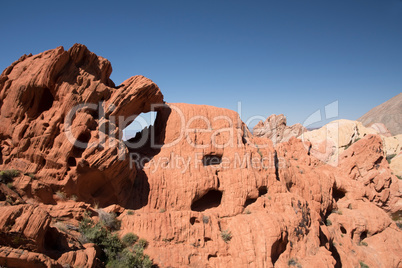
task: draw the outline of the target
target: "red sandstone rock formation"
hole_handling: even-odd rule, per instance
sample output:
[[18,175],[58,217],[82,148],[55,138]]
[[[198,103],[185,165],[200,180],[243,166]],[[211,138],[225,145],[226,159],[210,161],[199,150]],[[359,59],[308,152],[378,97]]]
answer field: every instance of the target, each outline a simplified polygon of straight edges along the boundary
[[[11,267],[61,267],[65,265],[84,267],[103,267],[100,257],[102,253],[97,245],[85,243],[79,239],[78,225],[86,213],[91,212],[94,220],[109,212],[115,212],[121,222],[120,237],[132,231],[149,242],[146,252],[158,267],[286,267],[290,265],[308,267],[357,267],[361,262],[373,267],[400,267],[402,263],[401,251],[402,233],[393,219],[401,210],[400,181],[391,172],[385,156],[382,139],[376,135],[368,135],[350,146],[341,156],[338,167],[330,166],[310,155],[311,144],[293,137],[275,146],[269,138],[252,136],[235,111],[203,105],[164,104],[160,90],[152,81],[141,76],[132,77],[117,88],[109,78],[111,71],[110,62],[89,52],[83,45],[74,45],[69,51],[59,48],[34,56],[25,56],[4,71],[0,78],[0,104],[1,170],[17,169],[22,172],[12,179],[12,185],[0,183],[0,265]],[[138,114],[152,110],[153,103],[158,114],[154,125],[126,142],[121,140],[121,132]],[[68,116],[72,107],[83,103],[87,106],[77,112],[69,125]],[[69,131],[86,147],[80,148],[68,138]],[[100,103],[104,114],[88,105]]]

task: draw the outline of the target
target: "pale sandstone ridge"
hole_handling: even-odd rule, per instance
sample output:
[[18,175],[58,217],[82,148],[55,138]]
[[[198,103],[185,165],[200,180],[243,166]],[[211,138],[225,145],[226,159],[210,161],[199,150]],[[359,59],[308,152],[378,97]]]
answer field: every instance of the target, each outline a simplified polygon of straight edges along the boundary
[[260,121],[253,129],[253,135],[260,137],[265,137],[271,139],[274,145],[279,143],[288,141],[292,137],[299,137],[303,133],[307,131],[307,129],[298,123],[291,126],[287,126],[287,122],[286,118],[283,114],[277,115],[273,114],[267,118],[264,122]]
[[312,143],[312,147],[311,151],[316,157],[320,158],[324,162],[336,165],[338,162],[340,155],[355,142],[369,134],[375,134],[380,135],[383,141],[385,154],[388,155],[398,154],[401,152],[402,142],[402,135],[392,136],[389,135],[389,131],[381,124],[375,124],[370,127],[364,127],[361,122],[343,119],[336,120],[329,123],[319,129],[303,133],[299,138]]
[[383,123],[392,135],[402,134],[402,93],[398,94],[389,100],[375,107],[369,111],[357,120],[361,122],[366,126],[370,126],[371,124],[378,123]]
[[[348,147],[340,154],[338,166],[329,165],[313,154],[314,142],[290,137],[285,130],[279,137],[287,139],[274,145],[270,138],[253,136],[235,111],[210,106],[175,103],[165,104],[159,88],[150,80],[141,76],[130,78],[117,88],[109,78],[111,67],[108,61],[90,52],[83,45],[74,45],[69,51],[59,48],[34,56],[23,57],[4,71],[0,78],[0,101],[1,170],[18,169],[23,172],[8,184],[0,183],[0,265],[11,267],[104,267],[99,257],[102,253],[97,245],[83,243],[76,228],[86,213],[90,213],[96,222],[102,213],[115,212],[121,221],[120,237],[131,231],[150,242],[145,251],[158,267],[284,267],[291,265],[306,267],[358,267],[362,261],[370,267],[401,267],[402,232],[392,217],[399,216],[402,207],[400,181],[390,170],[385,150],[400,152],[400,143],[393,140],[387,144],[384,137],[368,130],[363,136],[363,126],[358,126],[360,140],[345,132]],[[124,124],[132,122],[136,114],[152,110],[155,105],[157,114],[155,123],[127,141],[119,140]],[[66,116],[76,104],[100,102],[105,112],[100,114],[89,106],[76,114],[70,126],[66,128]],[[66,135],[69,129],[83,143],[95,143],[103,139],[105,143],[79,148],[70,143]],[[231,239],[222,239],[224,233],[231,233]]]

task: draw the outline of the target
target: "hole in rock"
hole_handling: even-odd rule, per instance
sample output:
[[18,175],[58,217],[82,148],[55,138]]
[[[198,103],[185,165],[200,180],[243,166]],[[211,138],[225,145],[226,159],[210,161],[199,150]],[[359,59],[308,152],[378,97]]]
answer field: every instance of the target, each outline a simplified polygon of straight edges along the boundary
[[247,206],[252,204],[255,202],[256,202],[257,199],[255,198],[249,198],[247,199],[246,200],[244,206],[244,207],[248,207]]
[[201,212],[206,210],[212,208],[218,207],[221,203],[222,196],[222,192],[217,190],[210,190],[200,198],[195,200],[194,200],[191,206],[191,210]]
[[365,231],[361,233],[360,238],[361,241],[365,239],[366,237],[367,239],[367,231]]
[[319,232],[320,246],[324,246],[325,248],[326,244],[330,241],[329,240],[326,235],[322,232],[321,225],[319,228]]
[[89,139],[90,141],[91,136],[90,132],[82,132],[77,138],[73,148],[73,152],[72,153],[74,157],[81,157],[82,153],[84,152],[88,145]]
[[65,237],[60,233],[58,231],[56,228],[49,228],[46,232],[44,236],[44,240],[43,244],[44,248],[46,251],[50,251],[48,256],[59,257],[62,253],[62,252],[68,249],[68,243]]
[[285,235],[282,235],[281,239],[278,240],[273,243],[271,250],[271,259],[273,266],[279,258],[282,253],[286,250],[286,247],[288,243],[287,233],[283,234]]
[[334,197],[335,201],[339,201],[338,200],[343,198],[344,196],[345,198],[346,191],[341,189],[336,188],[338,187],[333,187],[333,199]]
[[259,197],[264,195],[268,193],[268,190],[266,186],[262,186],[258,188],[259,192]]
[[286,181],[286,186],[288,191],[290,191],[293,185],[293,182],[291,181],[287,182]]
[[340,256],[336,248],[333,244],[332,241],[331,241],[329,249],[332,254],[332,255],[336,262],[334,267],[337,268],[341,268],[342,266]]
[[340,226],[340,229],[343,234],[346,234],[347,233],[346,229],[342,226]]
[[212,241],[212,239],[208,237],[204,237],[204,242]]
[[47,162],[45,158],[41,157],[40,162],[40,166],[43,167],[45,166]]
[[155,125],[156,115],[157,117],[157,112],[154,111],[146,113],[142,113],[135,118],[135,120],[126,126],[122,126],[124,127],[123,134],[123,141],[127,141],[130,140],[130,143],[139,143],[143,142],[145,144],[146,141],[142,141],[143,138],[145,140],[144,134],[140,134],[150,129],[151,127]]
[[[28,117],[32,118],[36,118],[44,112],[48,110],[52,107],[54,100],[54,98],[52,94],[48,88],[30,88],[32,89],[26,91],[27,95],[26,94],[26,98],[28,98],[29,104],[29,108],[27,112]],[[27,93],[30,92],[31,94]]]
[[382,161],[384,157],[382,156],[380,156],[374,163],[373,165],[375,166],[380,164]]
[[86,200],[87,203],[97,204],[101,207],[108,206],[112,204],[117,203],[118,197],[115,189],[104,173],[94,168],[86,167],[82,173],[78,173],[76,188],[74,190],[80,200]]
[[210,260],[212,258],[217,258],[217,255],[215,254],[209,254],[208,256],[208,260]]
[[190,224],[193,225],[194,225],[195,222],[197,222],[196,219],[196,217],[191,217],[190,220]]
[[69,157],[67,162],[70,167],[75,167],[76,165],[76,159],[73,157],[71,156]]
[[218,165],[221,164],[222,160],[222,155],[221,155],[207,154],[209,155],[204,155],[202,161],[204,166],[214,165]]
[[274,157],[275,173],[277,181],[280,181],[279,172],[279,161],[276,150],[274,152]]

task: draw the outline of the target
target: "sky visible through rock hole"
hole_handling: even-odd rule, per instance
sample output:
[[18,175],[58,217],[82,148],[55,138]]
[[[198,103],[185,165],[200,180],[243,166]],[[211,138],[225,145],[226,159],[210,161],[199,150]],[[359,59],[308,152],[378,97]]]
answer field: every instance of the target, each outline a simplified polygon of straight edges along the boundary
[[[85,44],[91,51],[110,60],[113,67],[111,78],[117,85],[134,75],[143,75],[154,81],[161,89],[167,102],[179,102],[211,105],[236,110],[241,106],[241,117],[252,128],[259,120],[273,114],[286,114],[289,124],[304,123],[316,110],[321,110],[321,120],[310,126],[318,126],[338,118],[354,120],[402,91],[402,0],[341,0],[333,1],[311,0],[284,0],[280,1],[74,1],[63,2],[45,1],[9,1],[2,4],[0,22],[2,37],[0,44],[0,69],[4,69],[24,54],[35,54],[61,46],[68,50],[75,42]],[[338,117],[325,120],[325,106],[338,100]]]

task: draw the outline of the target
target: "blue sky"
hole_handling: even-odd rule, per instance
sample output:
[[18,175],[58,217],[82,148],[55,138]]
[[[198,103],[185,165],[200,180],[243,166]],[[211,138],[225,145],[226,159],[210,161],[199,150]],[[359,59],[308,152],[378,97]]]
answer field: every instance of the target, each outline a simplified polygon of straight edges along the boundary
[[237,110],[238,102],[242,102],[242,117],[244,121],[255,115],[266,117],[274,113],[287,115],[289,124],[302,123],[315,111],[334,101],[339,101],[339,118],[356,119],[375,106],[402,92],[402,0],[344,0],[330,1],[270,0],[266,1],[77,1],[8,1],[2,4],[0,20],[0,30],[2,37],[0,44],[0,69],[4,69],[23,54],[35,54],[62,45],[67,49],[75,43],[85,44],[91,51],[110,60],[113,67],[112,80],[117,84],[134,75],[143,75],[153,80],[161,89],[167,102],[180,102],[211,105]]

